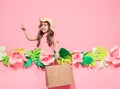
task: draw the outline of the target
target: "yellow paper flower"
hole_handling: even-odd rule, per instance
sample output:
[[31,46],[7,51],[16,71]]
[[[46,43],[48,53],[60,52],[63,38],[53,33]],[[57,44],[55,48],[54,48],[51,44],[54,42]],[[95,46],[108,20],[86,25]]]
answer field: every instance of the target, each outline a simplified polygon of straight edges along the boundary
[[92,53],[93,53],[96,60],[104,60],[108,54],[108,50],[104,47],[98,46],[94,48],[93,47]]
[[26,50],[25,48],[16,48],[10,51],[11,52],[18,52],[22,54],[25,54]]

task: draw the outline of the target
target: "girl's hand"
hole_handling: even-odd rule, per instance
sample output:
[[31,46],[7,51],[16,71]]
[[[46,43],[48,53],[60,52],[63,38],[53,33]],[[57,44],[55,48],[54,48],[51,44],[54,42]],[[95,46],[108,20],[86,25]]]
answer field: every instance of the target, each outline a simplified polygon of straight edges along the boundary
[[21,28],[24,32],[26,30],[24,25],[22,24],[21,23]]

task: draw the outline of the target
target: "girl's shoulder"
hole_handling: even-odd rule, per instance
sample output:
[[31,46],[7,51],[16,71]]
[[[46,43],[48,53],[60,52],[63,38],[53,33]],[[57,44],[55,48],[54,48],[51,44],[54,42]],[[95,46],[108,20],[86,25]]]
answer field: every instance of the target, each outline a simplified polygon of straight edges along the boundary
[[54,41],[58,41],[58,38],[55,33],[53,37]]

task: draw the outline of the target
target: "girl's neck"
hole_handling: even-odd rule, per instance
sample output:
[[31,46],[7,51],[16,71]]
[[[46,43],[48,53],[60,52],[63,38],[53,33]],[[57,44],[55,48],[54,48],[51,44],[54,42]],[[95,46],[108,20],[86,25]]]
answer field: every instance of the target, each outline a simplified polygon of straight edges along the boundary
[[46,34],[45,32],[43,36],[47,36],[47,32]]

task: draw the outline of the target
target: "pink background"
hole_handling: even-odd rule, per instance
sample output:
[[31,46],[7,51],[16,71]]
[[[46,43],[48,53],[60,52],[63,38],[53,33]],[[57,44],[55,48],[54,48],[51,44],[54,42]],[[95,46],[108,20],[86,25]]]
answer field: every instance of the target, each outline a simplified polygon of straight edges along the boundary
[[[91,49],[93,47],[100,45],[100,46],[104,46],[109,49],[115,45],[117,44],[120,45],[120,10],[120,0],[5,0],[0,0],[0,45],[6,45],[8,51],[14,48],[21,48],[34,49],[36,45],[36,42],[31,42],[27,40],[26,39],[23,33],[20,28],[21,27],[20,23],[23,23],[31,35],[36,35],[37,33],[37,27],[39,23],[39,19],[45,17],[49,17],[53,19],[54,21],[55,28],[54,30],[56,34],[60,44],[60,47],[64,47],[71,51],[76,50],[80,50],[87,51]],[[53,89],[120,89],[120,82],[119,84],[120,76],[120,68],[115,68],[112,66],[108,68],[101,69],[94,69],[80,68],[82,67],[77,68],[73,65],[73,73],[75,81],[75,84],[69,87],[69,86],[62,87]],[[45,84],[45,72],[40,69],[37,69],[35,65],[34,65],[30,68],[26,69],[22,69],[22,68],[15,70],[9,67],[9,68],[6,67],[0,63],[0,89],[47,89],[47,88]]]

